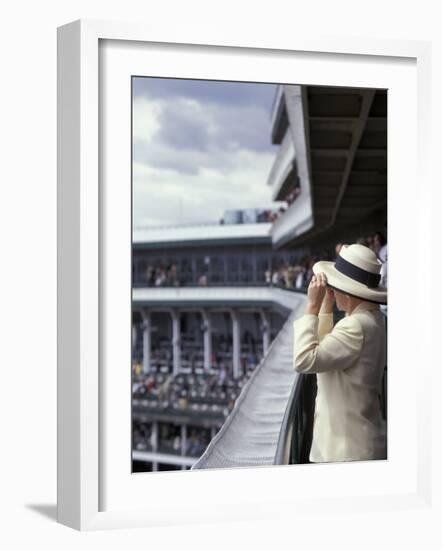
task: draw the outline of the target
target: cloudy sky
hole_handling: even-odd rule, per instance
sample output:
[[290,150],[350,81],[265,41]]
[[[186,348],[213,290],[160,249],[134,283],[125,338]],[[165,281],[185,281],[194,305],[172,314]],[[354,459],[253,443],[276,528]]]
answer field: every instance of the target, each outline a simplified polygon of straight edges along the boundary
[[225,209],[233,209],[277,206],[271,199],[270,190],[266,183],[278,147],[271,144],[270,114],[276,86],[269,84],[259,84],[143,77],[133,79],[133,214],[134,227],[213,222],[219,222]]

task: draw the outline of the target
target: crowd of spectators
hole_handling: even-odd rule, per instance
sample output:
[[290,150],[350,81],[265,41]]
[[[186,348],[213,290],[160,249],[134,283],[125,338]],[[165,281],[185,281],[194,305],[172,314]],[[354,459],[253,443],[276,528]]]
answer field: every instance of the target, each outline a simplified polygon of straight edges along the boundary
[[272,223],[282,216],[291,205],[297,199],[300,194],[300,187],[296,187],[288,193],[284,199],[287,204],[286,206],[284,205],[280,206],[277,210],[264,210],[260,219],[260,220],[268,223]]
[[[273,209],[264,209],[257,211],[256,218],[256,223],[272,223],[275,221],[285,213],[288,207],[297,199],[300,194],[301,190],[299,184],[286,194],[282,201],[288,204],[280,206],[277,210]],[[226,223],[223,217],[218,223],[222,224]]]
[[[333,260],[337,255],[342,244],[338,242],[334,250],[322,250],[302,257],[294,264],[283,262],[275,269],[267,269],[264,274],[264,281],[267,286],[275,286],[290,289],[306,290],[312,275],[312,265],[319,260]],[[166,265],[160,262],[157,266],[149,265],[145,273],[145,283],[149,286],[157,287],[162,286],[181,286],[178,268],[176,262]],[[356,241],[374,250],[383,264],[381,284],[387,287],[387,262],[388,252],[387,241],[383,233],[377,232],[372,235],[360,238]],[[197,279],[198,286],[207,286],[211,283],[207,273],[200,273]]]
[[321,259],[331,259],[328,253],[316,256],[305,256],[301,258],[299,262],[294,265],[286,263],[281,264],[276,270],[266,270],[265,275],[265,281],[267,286],[279,287],[281,288],[302,290],[306,289],[313,274],[312,268],[315,262]]
[[[149,452],[154,450],[167,454],[175,454],[180,455],[182,451],[182,439],[180,426],[175,424],[167,423],[159,423],[157,435],[154,432],[152,422],[146,421],[135,420],[133,424],[133,450]],[[210,429],[194,426],[187,427],[187,433],[184,448],[184,456],[199,458],[205,450],[211,439]],[[155,441],[156,436],[159,439]]]
[[[214,349],[211,354],[210,361],[210,372],[216,374],[231,370],[233,351],[232,337],[221,334],[217,334],[216,341],[212,341]],[[203,343],[189,342],[182,336],[180,355],[181,359],[181,370],[186,374],[204,374],[204,358]],[[256,340],[247,329],[244,334],[244,340],[241,346],[240,361],[243,374],[251,373],[263,358],[263,342]],[[173,352],[170,339],[162,338],[158,346],[151,349],[150,368],[151,373],[171,373],[173,369]],[[141,338],[138,338],[132,349],[133,365],[133,376],[141,376],[143,351]]]
[[[307,255],[301,258],[299,262],[293,265],[284,263],[275,270],[266,270],[265,275],[265,281],[267,286],[272,286],[291,289],[305,290],[309,285],[313,272],[312,268],[315,263],[320,260],[333,261],[339,253],[343,243],[337,243],[333,253],[327,250],[315,254]],[[372,249],[377,255],[383,264],[381,270],[381,286],[387,287],[387,270],[388,248],[386,238],[382,232],[377,232],[372,235],[365,237],[358,238],[356,242]]]
[[144,380],[133,383],[133,397],[139,407],[141,402],[149,401],[145,405],[152,408],[171,409],[192,412],[198,412],[202,411],[219,415],[227,415],[233,406],[238,394],[245,382],[246,378],[234,379],[230,375],[224,376],[222,369],[219,374],[201,374],[197,375],[180,373],[176,375],[171,374],[167,375],[150,373],[144,376]]
[[162,263],[157,266],[149,265],[146,270],[145,275],[147,286],[155,287],[162,286],[180,286],[180,283],[178,275],[177,265],[173,263],[166,266]]
[[[211,417],[223,421],[233,409],[236,400],[258,364],[261,357],[261,351],[258,344],[255,353],[250,345],[250,338],[248,338],[248,353],[241,353],[242,375],[238,378],[234,378],[232,372],[232,349],[230,340],[220,341],[216,352],[212,352],[210,373],[201,368],[202,362],[201,351],[195,352],[196,362],[192,364],[190,371],[173,375],[171,356],[165,353],[166,349],[155,349],[152,353],[152,358],[149,372],[144,374],[141,362],[136,359],[133,364],[132,393],[134,411],[148,418],[150,412],[156,415],[163,412],[167,415],[194,415],[198,418],[203,414],[205,418]],[[164,426],[158,435],[159,452],[181,452],[181,435],[178,424],[163,422]],[[145,419],[141,421],[139,417],[134,417],[133,445],[135,450],[152,450],[154,435],[151,430],[151,423]],[[190,430],[186,439],[186,455],[199,457],[211,439],[203,429]],[[183,357],[189,357],[185,352]]]
[[228,406],[232,405],[249,376],[250,372],[235,380],[224,365],[218,373],[201,373],[196,375],[191,373],[167,374],[169,375],[150,373],[144,375],[143,380],[134,383],[134,395],[143,396],[159,400],[167,399],[171,403],[185,400],[179,404],[184,408],[191,402],[211,404],[215,403]]

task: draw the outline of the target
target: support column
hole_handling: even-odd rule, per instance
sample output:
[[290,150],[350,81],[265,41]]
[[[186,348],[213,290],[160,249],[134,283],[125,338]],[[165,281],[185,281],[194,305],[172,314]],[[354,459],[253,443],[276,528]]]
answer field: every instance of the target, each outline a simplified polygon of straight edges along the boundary
[[261,329],[263,341],[263,355],[265,355],[266,354],[270,344],[270,321],[265,311],[263,310],[259,310],[261,318]]
[[173,359],[173,374],[174,376],[180,373],[181,369],[181,359],[180,336],[180,312],[176,310],[171,310],[172,320],[172,329]]
[[143,370],[144,374],[150,373],[151,353],[151,323],[150,312],[142,310],[141,313],[143,321],[142,325],[143,335]]
[[210,313],[204,309],[200,310],[202,318],[202,327],[204,339],[204,368],[205,372],[209,372],[211,368],[212,342],[212,335]]
[[232,322],[232,329],[233,351],[233,376],[235,379],[241,377],[240,349],[240,330],[239,313],[233,309],[230,310]]

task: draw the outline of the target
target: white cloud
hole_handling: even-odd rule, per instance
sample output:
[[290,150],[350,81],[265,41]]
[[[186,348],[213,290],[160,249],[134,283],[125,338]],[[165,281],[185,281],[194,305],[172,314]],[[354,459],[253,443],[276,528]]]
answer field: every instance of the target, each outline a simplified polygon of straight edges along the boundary
[[149,143],[154,135],[160,128],[161,102],[159,101],[148,100],[144,97],[135,97],[133,103],[133,136],[134,140]]
[[257,208],[268,208],[276,205],[271,198],[271,190],[266,184],[266,177],[273,161],[273,155],[239,150],[234,155],[234,169],[227,174],[212,168],[202,168],[198,174],[182,174],[178,176],[174,170],[155,168],[138,163],[134,165],[134,226],[188,223],[218,222],[226,209]]
[[271,192],[266,183],[277,149],[270,144],[270,124],[263,109],[249,104],[237,105],[233,104],[215,105],[189,98],[179,97],[153,99],[138,95],[134,100],[133,222],[135,227],[146,225],[169,225],[181,223],[218,223],[226,209],[267,208],[278,205],[271,200]]

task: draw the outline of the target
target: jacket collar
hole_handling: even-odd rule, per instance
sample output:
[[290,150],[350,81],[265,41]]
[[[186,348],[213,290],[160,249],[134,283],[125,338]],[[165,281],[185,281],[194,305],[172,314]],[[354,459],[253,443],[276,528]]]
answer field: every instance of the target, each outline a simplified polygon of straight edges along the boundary
[[380,308],[379,304],[377,304],[370,302],[364,301],[354,308],[354,309],[350,315],[354,313],[358,313],[364,311],[366,311],[379,310]]

